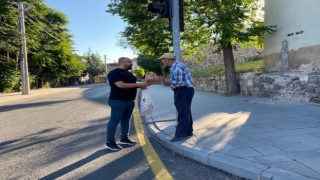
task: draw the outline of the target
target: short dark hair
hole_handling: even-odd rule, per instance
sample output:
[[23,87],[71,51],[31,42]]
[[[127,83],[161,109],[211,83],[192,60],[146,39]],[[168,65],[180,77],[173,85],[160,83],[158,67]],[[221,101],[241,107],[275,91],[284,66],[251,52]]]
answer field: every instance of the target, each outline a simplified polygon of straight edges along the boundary
[[130,60],[132,60],[130,58],[126,57],[120,57],[118,60],[118,64],[120,64],[125,61]]

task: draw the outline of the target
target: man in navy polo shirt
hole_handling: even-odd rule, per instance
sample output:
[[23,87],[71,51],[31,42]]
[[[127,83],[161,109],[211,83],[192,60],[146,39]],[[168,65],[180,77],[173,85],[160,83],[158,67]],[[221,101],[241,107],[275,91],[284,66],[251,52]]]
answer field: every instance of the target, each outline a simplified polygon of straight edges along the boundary
[[139,83],[136,82],[136,77],[128,70],[132,70],[132,61],[127,57],[120,57],[118,63],[119,67],[109,72],[108,76],[109,84],[111,89],[108,102],[111,108],[111,116],[109,121],[107,125],[107,142],[105,146],[110,150],[117,151],[123,149],[115,142],[115,135],[116,129],[120,121],[121,127],[121,138],[119,144],[128,145],[135,145],[137,142],[131,141],[128,137],[129,133],[130,121],[134,107],[134,102],[137,92],[137,88],[145,89],[148,84],[147,82]]

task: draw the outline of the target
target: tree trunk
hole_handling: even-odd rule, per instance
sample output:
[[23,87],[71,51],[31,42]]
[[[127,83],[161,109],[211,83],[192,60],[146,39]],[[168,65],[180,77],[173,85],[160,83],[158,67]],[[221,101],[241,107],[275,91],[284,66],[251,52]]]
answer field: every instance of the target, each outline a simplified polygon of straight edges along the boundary
[[227,92],[226,93],[227,96],[231,96],[239,94],[240,90],[237,79],[236,78],[235,64],[234,61],[233,51],[232,47],[231,42],[229,42],[227,47],[223,48],[223,53],[225,69],[226,83]]
[[37,86],[38,84],[37,88],[43,88],[44,84],[44,82],[43,78],[36,79],[38,80]]

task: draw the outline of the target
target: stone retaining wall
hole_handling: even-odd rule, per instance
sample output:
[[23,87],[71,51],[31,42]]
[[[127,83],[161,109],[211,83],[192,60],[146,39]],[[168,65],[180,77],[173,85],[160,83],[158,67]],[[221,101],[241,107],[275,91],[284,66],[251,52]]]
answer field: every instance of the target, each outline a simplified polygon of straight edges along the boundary
[[225,75],[214,75],[216,76],[206,77],[201,77],[193,78],[195,83],[195,89],[199,90],[212,92],[219,93],[224,93],[226,92],[226,88]]
[[[246,73],[241,73],[237,75],[242,95],[270,98],[270,99],[277,100],[284,102],[311,102],[320,103],[320,71],[315,71],[313,72],[298,72],[278,73],[266,74],[258,75],[252,72]],[[195,84],[195,89],[206,91],[218,93],[225,93],[226,91],[225,75],[217,75],[210,77],[198,77],[194,78]]]
[[[188,66],[192,71],[197,70],[201,70],[215,67],[224,65],[223,55],[218,53],[213,53],[213,52],[216,47],[212,45],[210,45],[207,47],[202,49],[203,55],[204,56],[198,57],[200,56],[195,56],[191,58],[187,59],[184,60],[184,63],[188,65]],[[253,47],[242,48],[238,45],[236,49],[235,48],[233,52],[235,63],[238,63],[246,61],[251,58],[258,56],[263,56],[263,50],[255,49],[257,48]]]

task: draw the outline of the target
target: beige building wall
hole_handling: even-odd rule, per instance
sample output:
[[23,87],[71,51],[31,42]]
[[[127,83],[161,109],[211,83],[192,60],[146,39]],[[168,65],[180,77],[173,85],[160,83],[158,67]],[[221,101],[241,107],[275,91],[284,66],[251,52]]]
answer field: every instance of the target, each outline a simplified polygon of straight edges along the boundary
[[282,42],[287,39],[288,43],[289,55],[288,66],[289,70],[299,70],[320,69],[320,20],[319,22],[320,14],[319,8],[320,6],[320,0],[265,0],[265,25],[269,26],[276,25],[277,27],[277,32],[273,34],[266,34],[264,43],[265,47],[264,54],[265,52],[265,63],[268,71],[279,71],[281,63],[281,54]]

